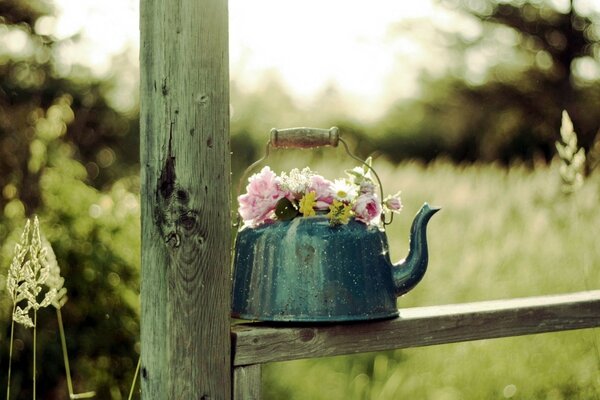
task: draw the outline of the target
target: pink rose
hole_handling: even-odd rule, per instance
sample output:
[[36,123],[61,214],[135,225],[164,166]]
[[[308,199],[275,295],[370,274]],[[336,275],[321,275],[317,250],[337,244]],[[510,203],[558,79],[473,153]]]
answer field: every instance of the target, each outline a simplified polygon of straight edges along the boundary
[[397,212],[398,213],[402,210],[403,206],[403,205],[400,198],[400,192],[398,192],[398,193],[392,196],[388,196],[385,200],[384,198],[384,204],[387,209],[393,212]]
[[256,226],[261,224],[271,217],[278,201],[285,196],[285,192],[280,188],[279,179],[273,171],[266,165],[260,172],[249,178],[249,183],[246,188],[247,193],[238,197],[239,207],[239,214],[247,225]]
[[331,189],[332,184],[330,181],[319,175],[313,175],[310,179],[310,184],[307,190],[307,192],[315,191],[316,195],[316,203],[315,208],[321,210],[326,210],[333,201],[333,197]]
[[381,205],[378,200],[376,196],[371,194],[362,194],[357,197],[353,208],[354,214],[355,212],[356,219],[367,224],[374,222],[376,223],[380,215],[382,210]]

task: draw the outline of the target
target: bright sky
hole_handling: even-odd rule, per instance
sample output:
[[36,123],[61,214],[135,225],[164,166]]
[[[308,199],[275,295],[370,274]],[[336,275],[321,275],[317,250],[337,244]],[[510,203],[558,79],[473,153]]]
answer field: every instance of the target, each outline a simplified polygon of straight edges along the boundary
[[[399,56],[390,38],[390,26],[408,18],[426,17],[432,13],[431,1],[375,2],[306,0],[301,2],[273,0],[253,1],[235,0],[230,2],[230,16],[232,77],[241,79],[248,84],[266,68],[276,70],[290,88],[292,93],[298,96],[311,96],[328,83],[333,83],[344,92],[373,99],[382,95],[385,88],[385,81],[394,70]],[[415,43],[404,43],[403,53],[405,57],[417,56],[422,50]]]
[[[230,24],[230,55],[231,79],[244,88],[251,89],[260,83],[265,71],[276,71],[292,95],[301,100],[313,97],[326,86],[333,83],[341,92],[362,105],[356,108],[366,117],[374,114],[391,100],[391,92],[396,92],[394,98],[414,92],[417,67],[425,56],[423,48],[409,40],[390,40],[390,29],[393,24],[412,18],[431,18],[435,11],[431,0],[392,2],[382,1],[366,2],[335,0],[305,0],[301,2],[274,0],[229,0]],[[40,25],[61,39],[80,33],[81,40],[62,49],[59,57],[65,64],[82,63],[91,67],[99,75],[110,71],[110,56],[130,49],[135,63],[139,46],[138,0],[55,0],[59,18],[42,20]]]
[[[394,36],[390,34],[395,24],[417,20],[421,20],[419,28],[421,37],[428,30],[427,25],[477,34],[477,27],[434,4],[434,0],[404,1],[391,1],[322,0],[287,1],[281,0],[229,0],[230,26],[230,57],[231,79],[243,87],[250,89],[260,84],[264,71],[276,71],[292,95],[301,100],[313,97],[326,86],[332,84],[356,106],[354,112],[365,118],[374,117],[394,100],[412,95],[417,89],[415,82],[420,70],[427,69],[431,74],[443,67],[445,53],[424,45],[405,34]],[[128,50],[130,62],[136,66],[139,43],[139,0],[55,0],[59,18],[40,21],[40,26],[62,38],[79,33],[82,40],[63,48],[59,57],[67,64],[82,63],[91,67],[98,74],[110,73],[110,56]],[[568,4],[568,0],[552,0],[557,5]],[[584,6],[598,0],[578,0]]]

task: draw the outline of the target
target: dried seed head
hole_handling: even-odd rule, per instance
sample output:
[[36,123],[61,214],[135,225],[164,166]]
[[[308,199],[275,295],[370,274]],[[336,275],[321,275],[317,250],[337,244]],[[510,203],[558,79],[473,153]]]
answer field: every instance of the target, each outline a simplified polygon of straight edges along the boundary
[[[20,242],[15,247],[15,252],[7,277],[7,289],[13,301],[14,307],[13,320],[28,327],[34,326],[29,313],[32,309],[36,311],[52,304],[59,308],[66,300],[63,285],[64,279],[60,277],[60,271],[53,252],[50,245],[47,241],[43,242],[38,219],[36,216],[33,222],[33,229],[31,229],[31,221],[27,220]],[[20,302],[27,302],[23,307]],[[39,300],[44,290],[43,297]]]

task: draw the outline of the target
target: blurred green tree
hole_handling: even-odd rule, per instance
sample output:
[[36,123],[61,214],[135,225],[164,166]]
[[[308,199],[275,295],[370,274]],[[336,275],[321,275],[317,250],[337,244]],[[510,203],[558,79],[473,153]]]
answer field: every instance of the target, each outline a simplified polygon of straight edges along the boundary
[[66,76],[56,68],[57,60],[54,50],[59,43],[52,37],[37,32],[40,19],[48,16],[53,11],[50,3],[40,0],[5,0],[0,3],[0,41],[4,44],[0,48],[0,191],[0,207],[4,207],[11,198],[19,196],[29,214],[39,206],[39,171],[32,170],[28,164],[30,152],[35,151],[34,126],[43,112],[60,96],[67,95],[74,115],[67,128],[55,133],[56,138],[62,141],[72,143],[76,152],[75,157],[85,165],[88,172],[86,180],[97,188],[118,178],[136,171],[139,157],[137,128],[138,122],[135,113],[128,115],[117,112],[107,101],[105,95],[111,88],[112,82],[93,78],[89,72],[81,71],[79,79]]
[[[500,161],[508,163],[514,160],[552,159],[554,152],[553,143],[558,137],[562,109],[568,110],[579,132],[582,145],[588,149],[592,147],[600,125],[600,37],[600,14],[580,3],[571,1],[566,9],[560,10],[550,1],[439,0],[450,10],[463,16],[463,20],[475,25],[476,34],[467,35],[459,31],[444,31],[439,28],[435,40],[447,49],[453,49],[453,56],[442,77],[422,75],[422,95],[418,99],[401,102],[391,109],[375,128],[380,139],[373,146],[384,149],[395,162],[408,156],[430,160],[444,153],[456,161]],[[396,33],[408,32],[405,27]]]
[[[16,237],[24,225],[24,218],[34,213],[40,216],[42,230],[54,248],[70,299],[62,309],[76,390],[96,390],[98,399],[121,398],[128,390],[137,360],[139,322],[139,248],[138,145],[136,112],[125,114],[114,109],[105,95],[114,83],[97,79],[81,68],[74,76],[60,70],[55,50],[60,43],[51,36],[40,33],[40,21],[52,15],[51,3],[41,0],[2,0],[0,5],[0,138],[0,242],[3,246],[0,257],[0,365],[7,365],[10,313],[5,290],[5,278]],[[68,397],[54,313],[40,313],[38,321],[38,398],[59,399]],[[31,334],[25,329],[16,329],[13,362],[13,398],[31,398]],[[0,387],[6,387],[6,376],[0,375]]]

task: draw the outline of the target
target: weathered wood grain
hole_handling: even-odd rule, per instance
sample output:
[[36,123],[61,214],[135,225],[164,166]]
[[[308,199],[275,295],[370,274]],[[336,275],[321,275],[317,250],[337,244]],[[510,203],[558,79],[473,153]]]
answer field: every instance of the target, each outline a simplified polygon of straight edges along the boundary
[[399,318],[385,321],[351,324],[285,327],[276,327],[259,324],[243,324],[232,327],[235,366],[260,363],[405,348],[548,332],[596,327],[600,326],[600,290],[569,294],[441,306],[401,309]]
[[141,135],[142,227],[141,330],[142,352],[141,386],[144,399],[230,399],[232,390],[229,313],[230,309],[230,197],[228,30],[227,0],[142,0],[140,5]]
[[241,366],[234,368],[234,393],[233,400],[261,400],[261,364],[254,364],[256,365]]

